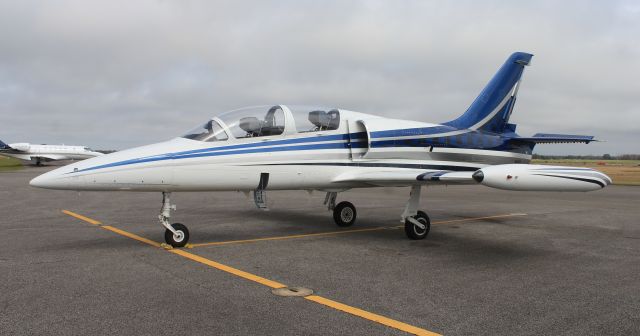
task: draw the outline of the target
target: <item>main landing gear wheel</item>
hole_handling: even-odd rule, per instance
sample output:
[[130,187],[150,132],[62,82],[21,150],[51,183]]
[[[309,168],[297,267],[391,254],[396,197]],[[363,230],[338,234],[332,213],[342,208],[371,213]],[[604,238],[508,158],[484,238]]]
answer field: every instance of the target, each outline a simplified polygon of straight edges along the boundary
[[[422,211],[418,211],[416,215],[405,219],[405,233],[409,238],[414,240],[418,240],[426,238],[430,230],[430,220],[426,213]],[[417,224],[410,220],[410,218],[422,225],[421,226],[417,225]]]
[[182,224],[178,223],[173,223],[175,224],[171,224],[172,228],[176,231],[176,235],[168,229],[166,229],[165,234],[165,242],[170,245],[174,247],[184,247],[187,243],[189,239],[189,232],[186,226]]
[[349,202],[344,201],[337,204],[333,210],[333,214],[334,220],[337,225],[341,227],[346,227],[350,226],[355,223],[357,214],[355,206]]

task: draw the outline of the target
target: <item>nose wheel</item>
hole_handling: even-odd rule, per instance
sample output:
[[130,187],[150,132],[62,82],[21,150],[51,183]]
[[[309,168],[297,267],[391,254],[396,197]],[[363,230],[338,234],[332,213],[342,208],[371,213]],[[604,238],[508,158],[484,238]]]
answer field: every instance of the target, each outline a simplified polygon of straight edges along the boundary
[[163,198],[161,212],[159,216],[160,223],[165,227],[165,242],[174,247],[185,247],[189,240],[189,232],[186,226],[180,223],[170,224],[169,220],[170,220],[171,211],[176,209],[175,205],[171,204],[169,192],[162,192]]
[[165,232],[165,242],[175,247],[184,247],[189,240],[189,232],[186,226],[180,223],[175,223],[170,225],[173,229],[173,231],[166,229]]

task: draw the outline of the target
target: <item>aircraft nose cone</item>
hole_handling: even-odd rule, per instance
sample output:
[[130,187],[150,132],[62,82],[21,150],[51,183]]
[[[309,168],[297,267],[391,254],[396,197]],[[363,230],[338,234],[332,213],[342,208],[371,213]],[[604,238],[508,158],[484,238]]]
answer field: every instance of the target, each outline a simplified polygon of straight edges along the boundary
[[45,180],[42,176],[38,176],[30,180],[29,185],[35,187],[42,187],[45,185],[44,180]]
[[52,189],[63,189],[68,186],[68,181],[57,172],[55,170],[41,175],[34,178],[29,182],[30,186],[41,188]]
[[29,183],[30,186],[41,188],[51,188],[53,185],[51,178],[50,178],[46,176],[48,174],[43,174],[32,179]]

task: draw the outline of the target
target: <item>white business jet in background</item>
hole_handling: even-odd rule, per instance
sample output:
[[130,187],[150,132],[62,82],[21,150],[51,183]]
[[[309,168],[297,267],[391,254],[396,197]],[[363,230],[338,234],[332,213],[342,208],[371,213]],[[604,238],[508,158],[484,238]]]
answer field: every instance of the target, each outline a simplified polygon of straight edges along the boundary
[[185,246],[189,239],[187,227],[180,223],[170,224],[171,193],[181,191],[252,191],[257,208],[266,208],[265,198],[267,190],[318,190],[326,192],[325,202],[338,226],[350,226],[356,221],[356,207],[346,200],[336,204],[337,193],[348,189],[384,186],[411,186],[411,193],[401,217],[407,237],[422,240],[430,231],[430,220],[426,213],[418,210],[421,187],[430,184],[477,184],[505,190],[558,191],[588,191],[601,189],[613,182],[603,173],[587,168],[529,165],[534,146],[539,143],[588,143],[595,140],[592,136],[545,134],[523,137],[515,133],[516,125],[508,122],[514,107],[523,70],[530,62],[532,54],[513,53],[464,114],[453,120],[440,124],[394,119],[334,108],[276,105],[241,109],[219,114],[183,136],[168,141],[118,152],[61,167],[30,180],[31,186],[54,189],[107,191],[139,191],[162,192],[161,224],[165,227],[165,241],[175,247]]
[[94,151],[87,147],[81,146],[53,145],[40,145],[25,143],[20,143],[6,144],[0,140],[0,155],[11,157],[26,161],[30,161],[39,166],[45,161],[68,160],[81,160],[103,155],[103,153]]

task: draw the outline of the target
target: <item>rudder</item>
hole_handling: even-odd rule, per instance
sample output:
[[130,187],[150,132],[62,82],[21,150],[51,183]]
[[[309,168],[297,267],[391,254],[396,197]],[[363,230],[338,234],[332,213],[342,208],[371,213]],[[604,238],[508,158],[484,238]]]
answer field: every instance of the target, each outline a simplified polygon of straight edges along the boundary
[[506,61],[465,112],[464,114],[457,118],[444,124],[450,126],[461,129],[469,129],[480,130],[494,133],[515,132],[515,125],[508,124],[509,119],[513,110],[520,82],[525,66],[529,65],[533,55],[528,53],[520,52],[514,52]]

